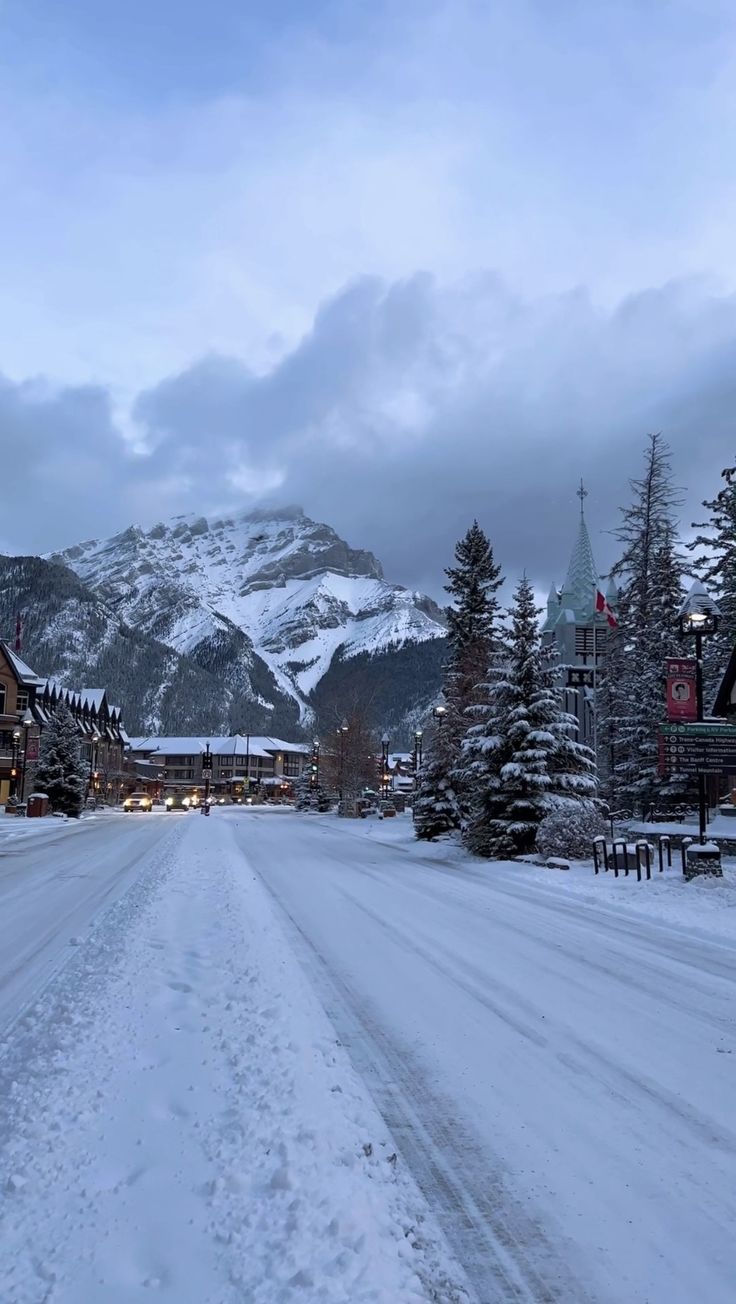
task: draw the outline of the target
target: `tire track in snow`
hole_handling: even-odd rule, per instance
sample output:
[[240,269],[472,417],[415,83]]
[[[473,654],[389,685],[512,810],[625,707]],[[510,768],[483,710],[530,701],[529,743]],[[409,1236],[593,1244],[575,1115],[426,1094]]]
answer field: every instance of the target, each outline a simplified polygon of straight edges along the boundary
[[360,993],[331,968],[266,879],[259,875],[294,938],[296,948],[357,1071],[365,1081],[406,1162],[476,1290],[480,1304],[571,1304],[572,1300],[595,1304],[601,1299],[572,1279],[559,1249],[513,1193],[511,1174],[500,1158],[491,1154],[454,1116],[454,1103],[436,1092],[418,1060],[374,1019]]

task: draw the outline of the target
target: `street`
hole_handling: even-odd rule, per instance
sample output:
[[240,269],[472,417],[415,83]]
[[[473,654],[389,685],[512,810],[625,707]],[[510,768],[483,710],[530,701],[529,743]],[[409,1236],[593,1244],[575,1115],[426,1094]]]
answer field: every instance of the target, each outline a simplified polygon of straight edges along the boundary
[[[174,1304],[233,1301],[466,1299],[443,1260],[442,1235],[480,1304],[523,1300],[533,1304],[725,1304],[734,1297],[736,1200],[736,944],[726,933],[710,935],[697,916],[698,892],[685,897],[694,922],[689,929],[570,892],[567,874],[470,860],[451,847],[416,844],[408,821],[348,821],[279,809],[214,810],[212,818],[112,815],[85,827],[47,828],[0,851],[0,1010],[8,1038],[2,1070],[14,1093],[13,1129],[4,1140],[14,1191],[4,1235],[12,1249],[0,1282],[8,1298],[35,1302],[39,1274],[54,1274],[56,1301],[128,1301],[160,1282]],[[403,1178],[402,1209],[412,1210],[414,1182],[427,1208],[399,1216],[398,1227],[423,1226],[429,1258],[416,1269],[427,1293],[414,1294],[391,1257],[396,1245],[381,1184]],[[320,1229],[345,1220],[326,1208],[353,1210],[358,1227],[387,1226],[373,1244],[345,1228],[337,1259]],[[20,1035],[13,1022],[44,988]]]
[[302,818],[295,834],[293,816],[254,813],[233,815],[241,847],[279,905],[300,958],[481,1300],[623,1301],[725,1304],[733,1298],[736,1264],[733,1233],[736,1217],[736,949],[652,921],[629,922],[613,909],[567,900],[547,873],[469,862],[443,865],[423,857],[419,845],[383,845],[386,826]]
[[103,907],[122,895],[141,872],[147,854],[172,830],[157,811],[153,816],[131,816],[115,813],[94,821],[83,820],[66,823],[52,819],[43,820],[43,826],[3,832],[0,842],[0,1034],[19,1013],[69,953],[70,944]]

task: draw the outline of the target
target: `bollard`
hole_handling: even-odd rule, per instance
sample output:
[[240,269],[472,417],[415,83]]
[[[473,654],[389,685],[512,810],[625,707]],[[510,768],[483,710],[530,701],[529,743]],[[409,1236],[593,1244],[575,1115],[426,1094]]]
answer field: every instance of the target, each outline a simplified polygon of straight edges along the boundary
[[687,870],[687,862],[686,858],[687,848],[695,840],[691,837],[687,836],[682,839],[681,844],[682,870],[684,876],[686,876]]
[[594,866],[595,874],[599,874],[601,860],[606,872],[609,868],[608,864],[607,847],[605,836],[597,836],[593,842],[593,848]]
[[619,853],[622,852],[623,856],[623,866],[625,875],[628,876],[628,868],[627,845],[625,839],[614,839],[612,846],[612,854],[614,871],[614,875],[617,879],[619,868]]
[[651,848],[649,842],[641,839],[636,845],[637,861],[637,869],[638,881],[641,881],[641,856],[643,850],[644,854],[647,881],[651,879]]
[[659,872],[663,872],[664,867],[663,858],[663,854],[665,847],[667,852],[667,864],[668,868],[672,866],[672,860],[671,839],[669,835],[659,835],[658,844]]

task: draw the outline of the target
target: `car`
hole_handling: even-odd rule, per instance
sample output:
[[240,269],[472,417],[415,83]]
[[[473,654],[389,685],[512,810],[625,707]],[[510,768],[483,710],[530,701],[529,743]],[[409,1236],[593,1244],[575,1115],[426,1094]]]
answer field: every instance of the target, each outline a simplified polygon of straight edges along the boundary
[[168,794],[165,800],[165,807],[167,812],[176,811],[188,811],[191,807],[191,798],[181,793]]
[[147,792],[134,792],[126,797],[123,803],[123,810],[128,813],[135,811],[141,811],[150,813],[152,810],[152,799]]

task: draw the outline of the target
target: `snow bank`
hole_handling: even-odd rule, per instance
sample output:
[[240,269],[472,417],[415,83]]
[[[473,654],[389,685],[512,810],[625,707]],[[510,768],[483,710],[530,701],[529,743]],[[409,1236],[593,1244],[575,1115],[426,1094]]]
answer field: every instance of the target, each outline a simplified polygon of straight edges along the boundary
[[176,1304],[274,1304],[278,1301],[402,1304],[466,1300],[462,1279],[380,1119],[288,947],[263,888],[237,852],[226,821],[186,820],[167,839],[152,868],[75,948],[72,960],[0,1050],[0,1095],[10,1103],[0,1135],[4,1198],[0,1299],[19,1304],[121,1304],[157,1295]]

